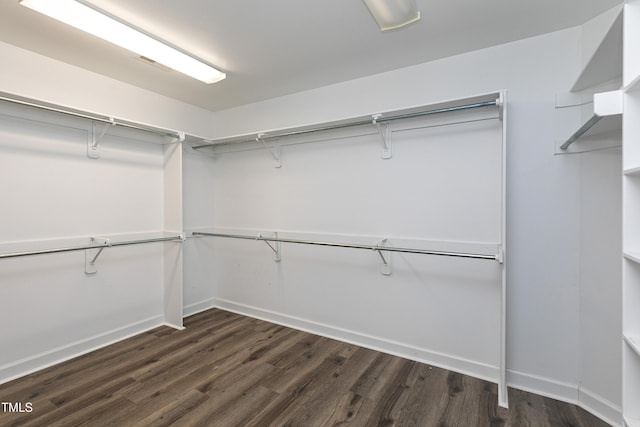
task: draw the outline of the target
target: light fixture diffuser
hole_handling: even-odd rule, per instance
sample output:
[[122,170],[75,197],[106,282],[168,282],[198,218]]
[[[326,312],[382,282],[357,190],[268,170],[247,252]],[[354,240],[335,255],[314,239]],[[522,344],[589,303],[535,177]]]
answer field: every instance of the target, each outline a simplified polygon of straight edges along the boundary
[[382,31],[385,31],[399,28],[419,20],[420,18],[420,13],[417,9],[416,0],[363,0],[363,1],[373,16],[376,22]]
[[140,55],[151,59],[172,69],[208,84],[217,82],[226,78],[225,73],[153,38],[101,12],[75,0],[20,0],[20,4],[69,25],[91,34]]

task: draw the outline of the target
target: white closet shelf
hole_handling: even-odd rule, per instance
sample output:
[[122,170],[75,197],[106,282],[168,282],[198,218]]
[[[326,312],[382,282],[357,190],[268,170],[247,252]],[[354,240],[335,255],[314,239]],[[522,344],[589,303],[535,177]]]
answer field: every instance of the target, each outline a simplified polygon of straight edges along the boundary
[[640,166],[637,166],[633,167],[625,168],[623,172],[625,174],[623,175],[629,176],[640,175]]
[[193,148],[197,150],[208,147],[254,142],[263,142],[268,140],[349,127],[380,124],[392,121],[437,114],[448,113],[476,108],[495,107],[501,110],[502,97],[499,92],[442,102],[424,106],[359,116],[333,121],[287,128],[274,129],[204,140],[199,144],[193,144]]
[[411,248],[387,246],[375,245],[368,245],[352,243],[320,241],[274,237],[265,237],[260,234],[257,236],[237,234],[203,232],[193,231],[192,237],[215,237],[262,241],[267,242],[288,243],[321,246],[370,250],[378,252],[394,252],[420,254],[477,259],[487,259],[502,262],[502,249],[496,244],[497,253],[474,253],[429,249]]
[[640,252],[634,251],[625,251],[624,254],[624,258],[630,261],[640,264]]
[[[67,239],[73,243],[65,244],[50,244],[56,241],[43,241],[36,250],[32,247],[38,242],[5,243],[1,245],[14,247],[10,250],[0,252],[0,259],[67,252],[99,249],[104,248],[162,242],[173,241],[184,241],[184,234],[165,232],[159,232],[157,233],[142,233],[134,235],[121,235],[114,238],[107,236]],[[84,240],[91,243],[78,244],[77,240]]]
[[566,150],[575,142],[581,138],[593,135],[599,135],[612,132],[620,132],[622,128],[622,116],[623,104],[622,100],[623,90],[612,91],[595,94],[593,101],[593,112],[589,119],[572,134],[560,147],[561,150]]
[[630,348],[634,350],[636,354],[640,357],[640,337],[627,334],[623,334],[623,338],[624,340]]
[[620,8],[606,33],[600,41],[597,47],[585,65],[576,81],[572,87],[572,92],[577,92],[604,82],[622,77],[622,61],[623,17],[622,8]]
[[186,136],[184,132],[170,130],[137,122],[122,119],[54,104],[17,95],[4,92],[0,92],[0,101],[24,106],[66,115],[101,123],[155,134],[165,138],[164,144],[180,142],[185,140]]

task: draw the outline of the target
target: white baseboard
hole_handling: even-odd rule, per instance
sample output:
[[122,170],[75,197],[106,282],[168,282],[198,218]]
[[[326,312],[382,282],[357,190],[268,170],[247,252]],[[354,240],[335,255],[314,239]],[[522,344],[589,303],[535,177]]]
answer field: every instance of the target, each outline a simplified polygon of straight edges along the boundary
[[428,364],[496,383],[499,377],[499,368],[450,355],[412,346],[404,343],[397,342],[384,338],[363,334],[358,332],[284,314],[222,299],[215,299],[215,306],[221,309],[252,317],[345,342],[385,353]]
[[164,324],[162,315],[146,319],[81,340],[38,354],[0,366],[0,384],[2,384],[26,375],[71,359],[147,331]]
[[599,418],[615,427],[622,426],[621,419],[622,421],[622,408],[599,395],[583,387],[580,387],[579,392],[579,405],[583,408]]
[[547,397],[563,401],[568,403],[577,404],[579,400],[578,384],[562,382],[543,377],[511,370],[507,370],[507,385],[514,388]]
[[216,307],[216,300],[217,299],[213,298],[208,299],[191,304],[188,305],[183,308],[183,313],[184,317],[188,317],[196,314]]
[[556,381],[548,378],[532,375],[510,370],[507,370],[507,382],[508,386],[514,388],[569,403],[577,405],[599,418],[615,427],[621,426],[621,421],[622,415],[621,408],[599,395],[575,384]]

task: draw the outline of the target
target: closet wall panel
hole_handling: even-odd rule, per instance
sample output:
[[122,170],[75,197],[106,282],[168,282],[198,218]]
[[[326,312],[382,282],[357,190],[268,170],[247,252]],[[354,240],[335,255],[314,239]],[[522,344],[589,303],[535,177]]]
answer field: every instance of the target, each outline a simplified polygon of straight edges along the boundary
[[[184,230],[188,236],[194,231],[205,229],[210,226],[214,213],[215,198],[211,192],[211,188],[217,166],[212,157],[186,149],[183,153],[183,212]],[[184,285],[184,312],[185,316],[210,308],[214,303],[217,287],[213,280],[216,270],[211,260],[218,255],[211,240],[189,238],[183,244],[184,255],[183,259]]]
[[[391,159],[382,159],[380,136],[372,125],[282,139],[281,167],[276,168],[270,154],[259,144],[216,149],[209,191],[214,201],[211,221],[215,231],[253,235],[278,233],[279,237],[372,245],[386,237],[390,246],[482,252],[479,245],[498,247],[501,242],[503,125],[496,107],[393,122],[388,128],[394,151]],[[274,254],[264,242],[241,241],[219,238],[209,244],[215,249],[209,260],[215,270],[211,278],[217,305],[430,362],[496,381],[500,360],[501,282],[502,266],[495,260],[453,258],[413,254],[383,253],[391,259],[391,275],[381,275],[381,259],[377,252],[340,248],[281,244],[281,262],[273,262]]]
[[[92,126],[89,121],[3,104],[0,108],[0,183],[2,198],[2,211],[0,224],[1,252],[6,253],[62,247],[89,245],[89,237],[108,237],[114,240],[130,240],[142,235],[156,234],[164,229],[163,146],[149,142],[107,134],[100,143],[101,159],[87,158],[87,146]],[[159,324],[163,323],[163,305],[164,255],[162,242],[146,245],[106,248],[96,262],[97,274],[85,274],[85,251],[80,251],[2,259],[0,273],[0,320],[3,326],[2,340],[3,350],[0,355],[0,381]]]

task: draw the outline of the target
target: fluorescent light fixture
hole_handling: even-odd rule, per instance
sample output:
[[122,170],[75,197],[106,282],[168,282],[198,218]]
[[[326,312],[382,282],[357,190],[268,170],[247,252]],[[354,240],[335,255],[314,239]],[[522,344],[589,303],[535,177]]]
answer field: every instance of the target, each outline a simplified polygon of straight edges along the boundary
[[420,13],[417,9],[416,0],[363,0],[363,1],[373,16],[379,27],[383,31],[399,28],[419,20],[420,18]]
[[217,82],[226,78],[224,73],[137,30],[82,3],[72,0],[19,0],[22,5],[105,40],[182,73],[208,84]]

